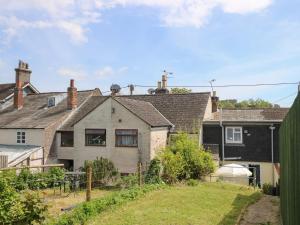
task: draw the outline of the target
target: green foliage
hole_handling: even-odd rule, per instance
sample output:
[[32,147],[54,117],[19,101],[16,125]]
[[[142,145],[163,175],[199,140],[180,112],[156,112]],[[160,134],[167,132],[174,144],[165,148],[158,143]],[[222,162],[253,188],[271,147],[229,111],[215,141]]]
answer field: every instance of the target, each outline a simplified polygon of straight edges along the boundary
[[269,183],[264,183],[262,189],[263,193],[269,195],[273,195],[273,185]]
[[158,184],[162,182],[161,177],[161,163],[159,159],[155,158],[156,159],[151,160],[150,165],[146,174],[145,179],[145,183],[150,184]]
[[191,89],[183,88],[171,88],[171,94],[187,94],[192,92],[192,90]]
[[66,225],[85,224],[91,218],[96,216],[100,213],[114,206],[120,205],[125,203],[139,198],[145,195],[146,193],[163,188],[165,186],[159,185],[146,185],[141,188],[137,187],[129,189],[114,193],[112,195],[106,196],[102,198],[93,200],[90,202],[86,202],[80,205],[70,212],[62,215],[62,216],[49,222],[48,224],[53,225]]
[[187,180],[187,185],[190,186],[198,186],[199,185],[199,181],[194,179],[191,179]]
[[13,187],[13,186],[8,183],[8,180],[2,179],[0,181],[0,224],[14,224],[16,225],[38,223],[42,222],[45,218],[45,214],[47,210],[47,207],[39,197],[37,194],[27,193],[29,192],[21,193],[17,192]]
[[271,103],[265,100],[261,99],[257,98],[259,99],[252,99],[244,100],[239,102],[235,99],[223,100],[219,101],[219,105],[221,108],[238,109],[258,108],[268,108],[279,107],[278,105],[274,105]]
[[212,157],[209,152],[204,151],[203,147],[199,147],[197,141],[186,133],[180,133],[172,138],[173,140],[170,145],[166,147],[160,155],[163,167],[163,173],[162,178],[168,183],[173,183],[179,180],[195,179],[199,179],[203,176],[207,175],[215,171],[215,165]]
[[137,175],[135,174],[130,174],[126,176],[122,176],[119,182],[118,186],[122,186],[120,187],[125,188],[137,187],[138,185],[139,180],[137,179],[139,179]]
[[100,157],[99,159],[97,156],[96,160],[90,161],[85,161],[83,171],[87,171],[87,168],[90,164],[92,168],[92,178],[93,180],[101,183],[102,184],[106,184],[110,181],[117,178],[119,175],[117,168],[114,166],[113,162],[107,159]]

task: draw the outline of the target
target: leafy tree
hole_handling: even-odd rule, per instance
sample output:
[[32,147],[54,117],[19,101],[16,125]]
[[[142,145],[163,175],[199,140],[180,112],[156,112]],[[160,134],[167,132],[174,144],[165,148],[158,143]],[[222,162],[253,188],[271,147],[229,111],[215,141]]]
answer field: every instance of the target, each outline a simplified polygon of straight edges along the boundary
[[199,147],[197,140],[191,137],[186,133],[180,133],[172,138],[173,140],[170,145],[165,148],[162,152],[160,156],[162,162],[163,168],[163,179],[168,183],[172,183],[178,180],[199,179],[203,176],[207,175],[211,173],[215,170],[215,165],[211,154],[205,151],[202,146]]
[[279,105],[274,105],[271,103],[265,100],[261,99],[257,98],[259,99],[252,99],[244,100],[239,102],[235,99],[220,100],[219,105],[221,108],[238,109],[242,109],[257,108],[268,108],[279,107]]
[[171,93],[174,94],[187,94],[192,92],[192,90],[191,89],[183,88],[171,88]]

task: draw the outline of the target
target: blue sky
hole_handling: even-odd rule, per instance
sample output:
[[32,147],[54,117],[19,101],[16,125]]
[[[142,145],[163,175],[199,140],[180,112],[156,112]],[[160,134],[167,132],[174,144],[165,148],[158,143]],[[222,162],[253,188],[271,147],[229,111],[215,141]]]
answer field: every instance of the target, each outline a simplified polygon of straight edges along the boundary
[[[294,82],[300,81],[300,15],[298,11],[300,2],[295,0],[50,0],[46,1],[30,0],[0,0],[0,83],[14,81],[14,71],[19,59],[28,62],[33,72],[32,83],[42,91],[59,91],[67,89],[69,78],[75,78],[78,89],[91,89],[98,87],[103,91],[107,91],[113,82],[125,86],[129,84],[156,85],[164,69],[174,72],[173,78],[169,78],[169,85],[208,85],[208,80],[216,79],[215,85],[247,83]],[[222,98],[263,98],[272,102],[297,92],[297,85],[248,88],[217,88],[218,95]],[[296,94],[277,103],[288,107]],[[136,88],[136,93],[146,93],[146,88]],[[205,88],[197,88],[193,91],[209,91]],[[123,94],[128,94],[128,89],[122,89]]]

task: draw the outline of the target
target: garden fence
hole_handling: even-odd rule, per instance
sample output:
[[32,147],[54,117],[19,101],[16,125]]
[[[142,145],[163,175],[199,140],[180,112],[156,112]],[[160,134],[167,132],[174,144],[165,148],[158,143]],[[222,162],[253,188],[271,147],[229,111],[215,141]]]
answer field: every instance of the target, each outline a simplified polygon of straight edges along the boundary
[[280,195],[281,201],[281,212],[283,225],[295,225],[300,224],[300,157],[300,92],[297,97],[282,124],[280,130],[280,185],[281,191]]

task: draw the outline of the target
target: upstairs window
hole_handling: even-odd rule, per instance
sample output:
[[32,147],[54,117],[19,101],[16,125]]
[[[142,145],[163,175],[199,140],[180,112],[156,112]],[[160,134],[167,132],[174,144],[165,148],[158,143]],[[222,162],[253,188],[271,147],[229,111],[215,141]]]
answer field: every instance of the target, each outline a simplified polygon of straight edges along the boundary
[[74,133],[71,131],[67,131],[69,132],[61,132],[61,147],[73,147],[74,145]]
[[226,127],[226,143],[241,144],[242,144],[243,140],[242,139],[242,127]]
[[25,144],[26,142],[26,133],[23,131],[17,131],[17,143],[20,144]]
[[86,142],[86,146],[106,146],[106,129],[86,129],[85,132]]
[[134,129],[119,129],[115,131],[116,137],[116,146],[119,147],[137,147],[138,145],[138,130]]

